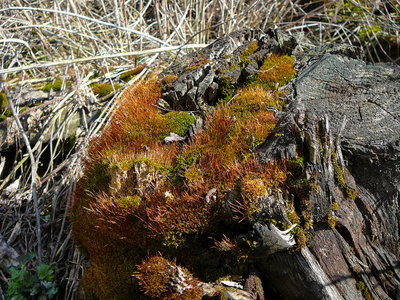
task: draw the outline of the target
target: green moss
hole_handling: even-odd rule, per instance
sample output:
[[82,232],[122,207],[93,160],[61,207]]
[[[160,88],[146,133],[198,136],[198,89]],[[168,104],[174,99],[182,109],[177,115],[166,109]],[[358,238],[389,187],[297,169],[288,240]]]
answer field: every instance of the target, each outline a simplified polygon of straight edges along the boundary
[[[296,244],[297,245],[293,246],[292,251],[297,251],[304,247],[308,246],[308,241],[310,237],[310,236],[306,229],[301,225],[301,221],[299,216],[298,216],[296,212],[288,212],[287,215],[288,219],[290,220],[292,224],[297,224],[299,225],[294,228],[293,228],[291,232],[295,238]],[[284,226],[284,229],[288,229],[289,225],[288,224]]]
[[109,166],[103,163],[101,164],[97,164],[92,168],[87,170],[86,173],[87,178],[85,182],[85,190],[87,191],[98,192],[102,191],[107,192],[110,181],[111,180],[109,172]]
[[293,175],[293,176],[298,178],[302,175],[304,167],[304,163],[305,159],[304,156],[298,156],[296,159],[291,161],[290,164],[290,169]]
[[69,146],[72,147],[75,145],[76,139],[76,131],[72,133],[69,139]]
[[141,72],[147,66],[144,64],[142,64],[129,71],[125,72],[120,75],[120,79],[125,82],[127,82],[129,81]]
[[288,56],[272,55],[264,61],[257,78],[256,82],[261,84],[267,89],[271,89],[276,86],[280,87],[285,85],[292,79],[296,76],[296,72],[294,69],[294,59]]
[[27,107],[25,106],[21,107],[20,108],[19,113],[21,113],[21,114],[27,110]]
[[[99,96],[100,98],[104,97],[108,95],[114,91],[112,85],[108,83],[104,83],[100,84],[96,83],[92,85],[92,89],[94,94]],[[117,90],[122,86],[118,84],[114,84],[115,91],[116,90]]]
[[336,219],[332,214],[328,213],[326,218],[327,220],[327,222],[330,228],[333,229],[335,228],[336,224]]
[[240,62],[239,64],[235,64],[230,67],[230,70],[233,70],[239,67],[241,70],[246,66],[248,65],[250,61],[249,58],[252,54],[258,50],[258,44],[255,40],[255,42],[250,43],[249,47],[240,55]]
[[11,109],[7,109],[4,113],[5,116],[8,117],[12,116],[12,112]]
[[1,112],[4,111],[5,108],[7,104],[7,98],[5,92],[1,92],[0,95],[0,110]]
[[336,155],[335,154],[331,156],[334,158],[334,167],[335,177],[340,188],[344,193],[347,197],[353,200],[356,198],[357,194],[355,190],[347,186],[346,181],[345,183],[343,172],[339,164],[336,159]]
[[356,283],[356,288],[361,291],[362,295],[363,295],[364,299],[369,300],[373,300],[373,299],[368,289],[368,288],[363,281],[362,282],[361,280]]
[[272,224],[276,226],[278,225],[278,223],[275,219],[269,218],[264,218],[263,221],[263,223],[267,225]]
[[139,205],[141,203],[141,199],[139,196],[136,195],[132,196],[128,196],[118,199],[117,203],[127,209],[136,209]]
[[229,77],[225,77],[222,79],[222,83],[221,86],[219,90],[220,97],[226,101],[230,101],[228,100],[231,99],[235,93],[235,89],[231,86],[230,78]]
[[[59,91],[61,90],[62,82],[64,81],[60,80],[55,80],[53,84],[53,82],[50,82],[43,87],[42,90],[46,92],[50,92],[50,91],[52,87],[53,91]],[[67,81],[65,83],[65,87],[67,88],[73,82]]]
[[167,132],[166,137],[171,132],[175,133],[181,136],[185,136],[188,132],[189,128],[195,121],[194,117],[191,115],[187,113],[183,112],[170,112],[165,115],[164,116]]
[[249,56],[250,56],[255,53],[258,49],[258,44],[255,40],[255,42],[252,42],[249,46],[240,56],[241,61],[246,65],[249,63]]

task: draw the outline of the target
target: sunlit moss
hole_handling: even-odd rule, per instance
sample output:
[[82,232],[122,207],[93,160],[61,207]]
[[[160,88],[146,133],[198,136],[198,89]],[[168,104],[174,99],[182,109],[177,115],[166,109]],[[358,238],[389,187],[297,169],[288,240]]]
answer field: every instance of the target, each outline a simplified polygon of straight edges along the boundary
[[356,191],[348,186],[347,185],[345,181],[344,176],[342,169],[336,159],[336,155],[334,153],[333,155],[334,163],[333,161],[334,167],[335,177],[340,188],[345,194],[347,197],[353,200],[355,199],[357,195]]
[[255,53],[258,49],[258,43],[255,41],[251,43],[250,44],[246,50],[240,55],[240,60],[239,64],[235,64],[230,67],[230,71],[239,67],[242,70],[248,63],[249,65],[249,56],[250,56]]
[[296,73],[294,69],[294,59],[288,56],[283,56],[278,54],[274,54],[267,58],[264,62],[259,72],[257,82],[261,83],[265,88],[270,89],[276,86],[280,87],[286,85],[289,81],[295,77]]
[[372,300],[373,299],[368,289],[368,288],[363,281],[358,281],[356,284],[356,288],[361,291],[362,295],[363,295],[364,299],[368,300]]
[[175,133],[181,136],[185,136],[186,135],[188,131],[190,126],[194,123],[195,120],[193,116],[187,113],[183,112],[169,112],[164,116],[165,122],[166,128],[167,126],[167,131]]
[[222,83],[219,90],[220,97],[226,101],[227,101],[232,98],[235,92],[235,89],[232,87],[231,82],[229,77],[223,77],[222,79]]
[[328,213],[326,218],[327,222],[327,223],[331,229],[334,229],[336,225],[336,221],[337,221],[335,217],[332,214]]

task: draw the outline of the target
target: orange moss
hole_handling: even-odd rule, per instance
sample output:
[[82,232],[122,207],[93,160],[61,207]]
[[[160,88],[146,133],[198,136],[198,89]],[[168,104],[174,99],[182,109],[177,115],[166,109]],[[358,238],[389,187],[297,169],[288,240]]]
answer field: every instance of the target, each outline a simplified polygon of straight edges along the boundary
[[264,62],[259,72],[257,81],[259,82],[268,89],[274,87],[278,84],[278,87],[283,86],[288,83],[291,79],[295,77],[296,73],[294,69],[294,62],[293,58],[279,54],[274,54],[267,58]]
[[170,83],[175,81],[178,77],[178,76],[170,74],[169,74],[165,76],[161,79],[161,81],[160,82],[162,86],[168,85]]

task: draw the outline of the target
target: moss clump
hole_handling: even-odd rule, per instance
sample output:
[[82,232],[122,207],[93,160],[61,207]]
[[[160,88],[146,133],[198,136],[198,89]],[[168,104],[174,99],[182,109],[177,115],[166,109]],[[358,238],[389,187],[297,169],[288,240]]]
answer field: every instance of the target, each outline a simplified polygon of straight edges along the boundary
[[[94,94],[99,96],[101,98],[106,96],[112,93],[114,90],[111,84],[107,83],[104,83],[100,84],[96,83],[92,85],[92,89]],[[122,86],[118,84],[114,84],[115,91],[116,90],[117,90]]]
[[[135,280],[132,280],[132,273],[136,270],[136,266],[139,262],[135,258],[129,251],[129,247],[122,242],[117,244],[106,241],[102,243],[98,241],[94,241],[98,246],[99,249],[98,255],[92,257],[92,264],[84,273],[81,283],[86,295],[90,297],[89,300],[93,297],[96,299],[140,299],[140,296],[135,285]],[[103,250],[99,250],[102,245]]]
[[240,56],[240,58],[243,64],[246,65],[249,63],[249,56],[250,56],[255,53],[258,49],[258,43],[255,41],[249,45],[249,46]]
[[331,229],[334,229],[336,225],[336,221],[337,221],[335,217],[332,214],[328,213],[326,219],[327,219],[327,223]]
[[373,300],[373,299],[368,289],[368,288],[363,281],[362,282],[361,280],[356,283],[356,288],[361,291],[362,295],[363,295],[364,299],[369,300]]
[[169,74],[165,76],[161,79],[161,82],[160,80],[162,86],[165,86],[172,82],[174,82],[178,77],[178,76],[170,74]]
[[76,139],[76,131],[74,131],[71,135],[69,139],[69,146],[72,147],[75,145]]
[[251,43],[250,44],[246,50],[240,55],[240,62],[239,64],[235,64],[230,67],[230,70],[233,70],[239,67],[242,71],[244,67],[248,65],[250,61],[249,58],[252,54],[258,50],[258,44],[256,41]]
[[[307,246],[310,236],[306,229],[304,228],[305,226],[301,224],[301,219],[297,213],[293,211],[291,212],[287,212],[287,216],[291,223],[294,224],[298,224],[291,232],[294,236],[296,243],[295,247],[294,245],[291,251],[297,251]],[[286,225],[285,224],[284,229],[288,229],[290,225]]]
[[266,194],[266,187],[261,179],[253,176],[248,175],[243,178],[240,185],[242,197],[243,197],[243,204],[246,211],[246,215],[251,222],[254,218],[254,214],[258,212],[258,207],[257,203],[258,199]]
[[353,200],[356,198],[357,194],[355,190],[347,186],[347,185],[344,179],[344,175],[342,169],[336,159],[336,155],[334,153],[333,157],[334,161],[334,167],[335,177],[340,188],[345,194],[347,197]]
[[223,77],[222,79],[221,86],[219,90],[220,97],[226,101],[227,101],[232,98],[235,93],[235,89],[232,86],[229,77]]
[[85,190],[90,191],[99,191],[101,190],[105,192],[108,192],[108,188],[110,180],[111,180],[108,165],[104,163],[100,163],[95,165],[88,168],[87,167],[86,174],[87,178],[85,181],[85,187],[84,185]]
[[4,113],[5,116],[7,117],[11,117],[12,116],[12,112],[11,109],[7,109]]
[[9,109],[6,110],[7,104],[7,98],[4,91],[3,90],[0,94],[0,114],[1,112],[0,120],[2,121],[6,119],[8,117],[12,115],[11,110]]
[[[177,266],[173,263],[164,258],[159,255],[156,255],[145,260],[140,264],[138,265],[137,270],[134,275],[139,281],[141,287],[145,294],[156,299],[169,299],[196,300],[202,299],[203,294],[202,290],[199,286],[199,282],[185,269]],[[183,289],[181,293],[174,292],[168,285],[167,283],[177,279],[182,282],[182,287]]]
[[[42,90],[46,92],[50,92],[50,91],[52,87],[53,91],[59,91],[61,90],[62,82],[64,81],[60,80],[55,80],[54,83],[52,82],[47,83],[42,89]],[[73,82],[68,81],[64,83],[66,88]]]
[[129,71],[125,72],[120,75],[120,79],[124,81],[124,82],[128,82],[129,81],[141,72],[143,71],[143,70],[146,66],[146,64],[143,64],[139,65],[133,69]]
[[256,81],[262,84],[266,89],[270,89],[276,86],[280,87],[286,85],[289,81],[295,77],[296,73],[294,69],[294,59],[288,56],[283,56],[278,54],[274,54],[267,58],[264,62],[261,68]]
[[129,196],[123,197],[117,200],[119,205],[120,205],[127,209],[135,209],[140,205],[141,199],[139,196],[135,195],[133,196]]
[[166,128],[168,132],[167,134],[168,136],[170,132],[173,132],[181,136],[185,136],[186,135],[188,131],[190,126],[195,122],[195,120],[193,116],[187,113],[183,112],[169,112],[164,116]]

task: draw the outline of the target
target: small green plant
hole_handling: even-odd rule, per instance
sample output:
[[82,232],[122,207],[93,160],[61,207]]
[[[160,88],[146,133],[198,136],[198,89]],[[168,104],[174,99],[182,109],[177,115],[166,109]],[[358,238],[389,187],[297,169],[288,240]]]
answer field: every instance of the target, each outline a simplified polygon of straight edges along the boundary
[[50,299],[54,297],[58,291],[55,281],[55,275],[60,271],[56,268],[55,263],[49,265],[44,263],[38,264],[37,269],[29,268],[28,267],[35,255],[32,253],[27,256],[25,263],[18,266],[10,268],[11,277],[8,283],[7,299],[18,300],[38,298],[40,299],[44,299],[44,295]]

